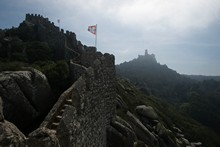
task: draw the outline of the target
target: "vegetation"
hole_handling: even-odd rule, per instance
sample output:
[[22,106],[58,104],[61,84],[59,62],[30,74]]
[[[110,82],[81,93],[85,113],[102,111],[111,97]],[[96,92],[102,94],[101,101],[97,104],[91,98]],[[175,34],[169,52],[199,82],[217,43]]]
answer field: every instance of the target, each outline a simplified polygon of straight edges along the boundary
[[[182,113],[172,105],[152,95],[147,95],[142,92],[139,90],[131,83],[126,80],[119,78],[117,81],[117,95],[126,103],[129,110],[130,111],[134,113],[135,107],[139,105],[143,105],[152,106],[162,120],[160,120],[166,124],[166,128],[172,129],[173,124],[182,130],[185,135],[185,137],[189,139],[190,141],[195,142],[201,141],[202,142],[204,146],[215,147],[220,145],[220,136],[213,131],[207,127],[204,126],[186,115]],[[124,115],[124,112],[118,110],[117,112],[119,116],[126,120],[126,115]]]
[[39,70],[45,74],[47,78],[55,96],[58,97],[66,89],[70,86],[69,73],[69,67],[67,61],[63,60],[56,60],[54,57],[54,53],[49,46],[47,42],[42,42],[37,40],[36,33],[34,33],[35,29],[34,27],[21,25],[19,28],[14,28],[2,31],[0,31],[0,71],[10,71],[23,70],[23,67],[33,67]]
[[[161,65],[154,60],[150,60],[149,55],[141,56],[129,62],[123,63],[117,66],[117,71],[118,75],[128,79],[138,87],[147,95],[153,95],[165,101],[170,103],[180,111],[180,112],[185,114],[196,120],[206,126],[211,128],[220,135],[220,99],[220,82],[212,79],[211,80],[197,81],[189,78],[189,77],[181,75],[174,71],[170,69],[165,65]],[[189,126],[185,125],[185,127],[191,127],[189,124]],[[196,129],[195,125],[192,129]],[[163,110],[163,108],[160,109]]]

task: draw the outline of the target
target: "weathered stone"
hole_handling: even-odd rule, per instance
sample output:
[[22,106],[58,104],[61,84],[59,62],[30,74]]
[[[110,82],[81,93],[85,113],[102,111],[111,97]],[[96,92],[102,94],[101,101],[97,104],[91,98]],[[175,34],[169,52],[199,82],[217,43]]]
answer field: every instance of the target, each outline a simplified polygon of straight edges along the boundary
[[10,147],[8,146],[17,147],[25,147],[25,140],[26,138],[19,130],[15,125],[5,120],[4,122],[0,122],[0,146],[3,147]]
[[195,142],[190,144],[194,147],[202,147],[202,143],[200,142]]
[[186,138],[185,138],[181,138],[181,140],[183,144],[184,145],[186,146],[191,144],[190,143]]
[[0,122],[3,121],[4,121],[3,108],[3,104],[1,96],[0,97]]
[[134,144],[134,147],[148,147],[144,142],[140,141],[136,141]]
[[40,72],[34,69],[30,68],[27,69],[30,71],[13,71],[1,72],[0,75],[0,94],[2,98],[4,105],[4,106],[3,110],[5,119],[6,119],[14,123],[19,129],[24,130],[28,130],[26,129],[31,127],[30,126],[38,117],[43,115],[49,111],[50,107],[52,104],[53,100],[50,96],[50,87],[45,76]]
[[108,147],[117,147],[115,146],[120,147],[126,147],[124,143],[124,136],[118,131],[114,128],[110,126],[110,127],[107,128],[107,141]]
[[[115,99],[116,95],[115,86],[115,72],[114,59],[112,55],[108,55],[106,54],[100,58],[96,59],[94,63],[91,67],[86,68],[85,72],[74,83],[74,84],[63,93],[49,113],[40,127],[45,127],[52,128],[50,127],[54,119],[59,113],[59,117],[61,117],[60,121],[56,121],[56,127],[53,128],[56,132],[57,137],[59,140],[60,146],[66,147],[67,146],[98,146],[107,147],[107,133],[106,131],[110,124],[111,119],[115,116]],[[64,105],[66,107],[62,107],[66,100],[67,98],[73,102],[68,105]],[[125,139],[127,137],[123,136]],[[62,112],[60,111],[62,108]]]
[[155,130],[159,136],[164,136],[168,135],[169,132],[168,131],[164,126],[164,125],[159,122],[156,126]]
[[158,145],[158,141],[154,135],[141,123],[139,119],[134,116],[133,114],[128,111],[127,114],[128,118],[129,117],[131,124],[132,122],[132,126],[134,129],[135,133],[139,139],[146,143],[148,145],[152,146],[156,146]]
[[173,125],[173,130],[177,133],[182,133],[182,131],[178,128],[174,126]]
[[132,126],[126,121],[119,116],[117,116],[116,115],[115,120],[128,128],[132,130],[133,130]]
[[141,106],[137,106],[136,109],[135,109],[138,114],[146,117],[152,120],[158,120],[158,115],[157,114],[151,106],[139,105]]
[[38,129],[31,133],[30,133],[28,137],[29,137],[27,141],[27,145],[30,147],[60,147],[59,142],[55,134],[56,132],[52,130],[50,130],[46,128],[38,128]]
[[[125,146],[128,147],[133,147],[134,141],[136,137],[136,136],[133,130],[132,130],[119,122],[115,121],[112,121],[111,124],[112,128],[113,127],[125,137],[122,138],[125,138],[121,141],[123,141]],[[115,145],[117,146],[116,143]]]
[[116,102],[116,107],[124,110],[125,111],[127,111],[128,110],[128,106],[127,105],[120,97],[121,96],[117,96],[115,100]]

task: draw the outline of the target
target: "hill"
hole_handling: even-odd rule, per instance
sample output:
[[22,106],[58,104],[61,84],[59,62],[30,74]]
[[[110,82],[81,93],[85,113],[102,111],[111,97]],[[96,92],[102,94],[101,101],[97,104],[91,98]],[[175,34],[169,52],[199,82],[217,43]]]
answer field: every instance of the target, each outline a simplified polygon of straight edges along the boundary
[[[220,136],[215,133],[215,132],[199,123],[188,116],[182,113],[173,106],[166,102],[152,95],[146,95],[131,83],[125,79],[117,78],[117,115],[124,119],[129,123],[131,121],[126,113],[129,111],[139,118],[143,124],[147,126],[148,129],[152,131],[152,123],[149,118],[144,118],[144,114],[137,111],[138,107],[145,105],[149,108],[152,107],[155,111],[158,117],[159,122],[167,129],[171,130],[174,133],[170,136],[165,135],[160,138],[160,144],[162,147],[164,142],[166,144],[163,146],[178,146],[177,139],[173,139],[176,137],[178,138],[178,133],[175,131],[177,127],[181,130],[180,134],[184,134],[184,137],[191,142],[202,142],[204,146],[215,147],[220,145],[219,138],[220,140]],[[183,144],[179,146],[184,146]],[[183,142],[185,141],[180,141]]]
[[211,128],[219,134],[220,134],[220,128],[218,124],[220,124],[220,98],[220,81],[210,80],[198,81],[182,75],[164,65],[159,64],[156,60],[154,55],[149,55],[146,51],[145,55],[140,55],[134,60],[117,65],[117,74],[120,76],[128,79],[137,86],[144,92],[149,95],[153,95],[172,104],[182,112],[188,115],[192,118]]
[[184,75],[190,78],[198,81],[211,80],[212,79],[213,80],[220,81],[220,76],[211,76],[197,75]]
[[[208,146],[212,147],[220,145],[220,139],[219,135],[186,115],[187,114],[205,122],[205,118],[215,116],[212,109],[209,110],[206,116],[201,118],[206,111],[199,109],[199,106],[207,104],[207,108],[211,105],[215,108],[215,112],[218,112],[217,104],[218,100],[218,82],[214,81],[205,81],[201,83],[182,76],[173,70],[169,69],[166,65],[160,65],[153,54],[149,55],[147,51],[144,56],[141,55],[136,59],[131,62],[126,63],[122,70],[117,66],[118,70],[125,74],[139,86],[139,89],[125,79],[120,78],[116,79],[115,71],[114,56],[107,53],[103,54],[96,51],[96,48],[83,45],[76,38],[75,33],[67,31],[65,33],[46,18],[39,15],[27,14],[25,20],[16,28],[0,30],[0,129],[1,131],[0,146],[29,146],[33,147],[44,146],[58,147],[79,146],[137,147],[142,146],[174,147],[191,146]],[[208,103],[207,95],[215,98],[213,102]],[[190,97],[185,92],[190,89]],[[208,88],[208,92],[200,92]],[[206,122],[213,125],[214,118],[211,122]],[[174,106],[166,102],[170,101]],[[200,97],[203,97],[202,101],[200,101]],[[218,123],[218,117],[215,122]],[[181,86],[185,86],[184,90]],[[129,72],[132,72],[131,77]]]

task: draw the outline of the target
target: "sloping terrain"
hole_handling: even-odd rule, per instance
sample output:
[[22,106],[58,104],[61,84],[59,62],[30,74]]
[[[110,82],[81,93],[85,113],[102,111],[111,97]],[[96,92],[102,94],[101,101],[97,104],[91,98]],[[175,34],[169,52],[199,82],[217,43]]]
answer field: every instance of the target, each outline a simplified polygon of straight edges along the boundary
[[165,65],[161,65],[161,64],[157,62],[154,55],[149,55],[146,51],[146,55],[139,55],[139,57],[131,61],[127,62],[121,64],[116,66],[118,76],[120,76],[128,79],[147,95],[153,95],[171,104],[182,112],[206,126],[212,128],[216,133],[220,134],[220,99],[220,82],[212,79],[202,80],[204,81],[199,81],[191,79],[187,76],[179,74]]
[[[117,115],[122,119],[132,126],[134,126],[134,121],[131,117],[131,115],[141,122],[149,131],[149,132],[153,134],[158,142],[157,143],[161,146],[186,146],[188,142],[190,146],[194,146],[192,142],[197,143],[203,142],[203,146],[215,147],[220,145],[220,137],[210,129],[202,125],[189,117],[188,117],[180,112],[174,107],[166,102],[154,96],[148,96],[139,90],[132,84],[126,80],[122,79],[117,79]],[[133,127],[134,133],[137,136],[136,141],[139,142],[143,142],[150,146],[153,146],[148,144],[143,139],[137,127]]]

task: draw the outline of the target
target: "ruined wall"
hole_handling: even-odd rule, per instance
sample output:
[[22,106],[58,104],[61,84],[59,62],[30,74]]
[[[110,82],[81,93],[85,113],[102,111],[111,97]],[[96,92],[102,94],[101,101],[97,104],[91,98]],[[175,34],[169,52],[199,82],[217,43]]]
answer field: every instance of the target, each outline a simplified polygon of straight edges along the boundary
[[58,137],[60,141],[61,146],[87,146],[106,147],[106,129],[110,122],[110,120],[114,115],[115,106],[114,102],[115,94],[115,76],[114,63],[110,61],[112,61],[113,57],[109,55],[105,55],[103,58],[95,60],[93,66],[88,68],[85,74],[82,75],[77,82],[74,83],[73,101],[73,106],[69,106],[64,113],[63,118],[60,123],[57,130]]
[[92,65],[94,60],[95,60],[97,56],[96,53],[97,55],[96,51],[97,51],[95,47],[88,47],[84,46],[84,51],[81,56],[81,64],[86,67],[88,67]]
[[96,53],[95,56],[96,59],[92,62],[92,66],[86,69],[79,79],[66,91],[62,94],[58,101],[53,108],[46,118],[44,122],[41,124],[41,128],[47,128],[56,132],[56,136],[58,139],[61,147],[72,146],[85,146],[106,147],[106,130],[110,123],[111,118],[115,117],[115,97],[116,93],[115,88],[115,75],[114,56],[107,54]]
[[[71,59],[75,57],[77,55],[72,51],[71,50],[73,49],[79,52],[76,36],[74,32],[66,31],[64,34],[64,30],[56,26],[55,25],[52,21],[51,23],[48,18],[44,18],[43,16],[35,14],[26,14],[26,17],[24,23],[23,21],[23,25],[26,24],[28,24],[34,26],[34,30],[36,31],[36,37],[35,39],[43,42],[47,42],[50,48],[54,50],[56,60],[57,59]],[[66,47],[68,46],[69,48]]]

